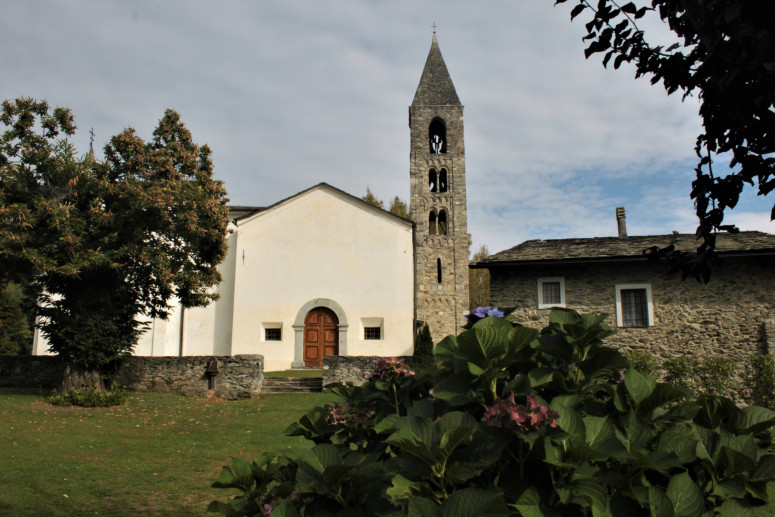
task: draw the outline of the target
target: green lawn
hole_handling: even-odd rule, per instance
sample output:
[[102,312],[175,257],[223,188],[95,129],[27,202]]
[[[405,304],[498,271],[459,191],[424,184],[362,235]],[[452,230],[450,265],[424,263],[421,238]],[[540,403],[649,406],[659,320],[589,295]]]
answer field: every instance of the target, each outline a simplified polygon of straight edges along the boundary
[[0,389],[0,515],[66,516],[87,515],[133,516],[138,515],[203,515],[209,500],[227,498],[229,491],[209,487],[232,457],[253,458],[267,451],[277,451],[310,446],[304,439],[284,437],[283,430],[313,406],[335,401],[335,397],[329,393],[276,394],[235,402],[209,401],[158,393],[131,393],[127,404],[121,407],[92,409],[53,407],[38,392]]

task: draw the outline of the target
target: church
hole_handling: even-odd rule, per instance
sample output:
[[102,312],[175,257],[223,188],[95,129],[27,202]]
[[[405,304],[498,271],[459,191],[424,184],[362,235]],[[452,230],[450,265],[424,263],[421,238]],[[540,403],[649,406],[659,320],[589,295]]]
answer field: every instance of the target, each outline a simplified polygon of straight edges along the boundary
[[[203,308],[176,308],[167,320],[152,320],[133,351],[136,356],[217,356],[247,354],[263,354],[265,371],[322,366],[323,355],[388,356],[412,355],[416,330],[427,322],[435,342],[459,331],[468,308],[468,263],[470,239],[467,229],[465,158],[462,106],[442,56],[435,34],[409,113],[410,143],[410,219],[401,218],[323,182],[265,208],[231,207],[227,257],[219,267],[223,280],[216,288],[221,299]],[[45,339],[36,332],[32,354],[47,354]]]

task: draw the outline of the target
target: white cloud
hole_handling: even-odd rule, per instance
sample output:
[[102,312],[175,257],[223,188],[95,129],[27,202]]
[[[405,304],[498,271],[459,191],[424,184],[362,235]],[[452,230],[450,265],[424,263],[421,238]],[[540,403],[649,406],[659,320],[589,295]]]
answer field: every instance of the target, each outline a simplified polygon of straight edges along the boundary
[[[474,244],[487,243],[493,252],[529,239],[615,234],[614,207],[627,206],[630,234],[695,230],[694,214],[689,194],[694,159],[693,146],[699,126],[696,101],[666,96],[661,86],[634,79],[632,70],[603,70],[598,56],[583,60],[582,23],[570,23],[566,4],[555,8],[551,0],[522,1],[498,0],[485,3],[430,1],[359,2],[354,0],[214,3],[200,0],[122,3],[75,0],[67,3],[43,1],[9,3],[0,22],[0,67],[7,72],[0,83],[0,98],[32,96],[72,108],[82,129],[74,142],[84,153],[88,148],[88,128],[95,127],[98,146],[129,125],[147,139],[166,107],[177,109],[197,141],[213,148],[216,175],[224,180],[234,203],[266,205],[323,181],[360,196],[369,185],[380,198],[409,197],[408,112],[431,41],[430,22],[437,21],[441,49],[461,99],[465,106],[469,227]],[[740,226],[769,228],[760,215],[773,205],[747,196],[736,211]],[[646,31],[663,30],[650,22]]]

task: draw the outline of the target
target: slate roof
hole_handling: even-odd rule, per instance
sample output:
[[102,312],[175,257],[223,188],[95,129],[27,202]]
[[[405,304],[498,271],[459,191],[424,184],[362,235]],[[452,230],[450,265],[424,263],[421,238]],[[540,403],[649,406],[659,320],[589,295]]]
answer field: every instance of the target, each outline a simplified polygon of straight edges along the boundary
[[[695,251],[700,243],[694,234],[670,234],[666,235],[561,239],[551,240],[529,240],[509,249],[491,255],[485,260],[472,264],[471,268],[481,268],[514,265],[535,265],[585,263],[598,263],[646,260],[642,252],[653,246],[663,248],[673,243],[678,250]],[[735,234],[723,233],[717,235],[716,248],[718,254],[732,256],[775,255],[775,235],[756,231],[747,231]]]
[[434,32],[432,43],[418,87],[411,106],[462,106],[439,48],[436,35]]

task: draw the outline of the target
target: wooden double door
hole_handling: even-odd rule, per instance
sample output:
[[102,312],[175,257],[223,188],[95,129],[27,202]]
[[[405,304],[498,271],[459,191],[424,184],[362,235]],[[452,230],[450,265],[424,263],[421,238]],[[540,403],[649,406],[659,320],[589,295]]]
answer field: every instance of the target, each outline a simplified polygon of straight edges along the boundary
[[306,315],[304,325],[304,361],[306,367],[321,367],[323,364],[323,359],[324,355],[338,355],[338,319],[334,312],[329,309],[321,307],[314,308]]

